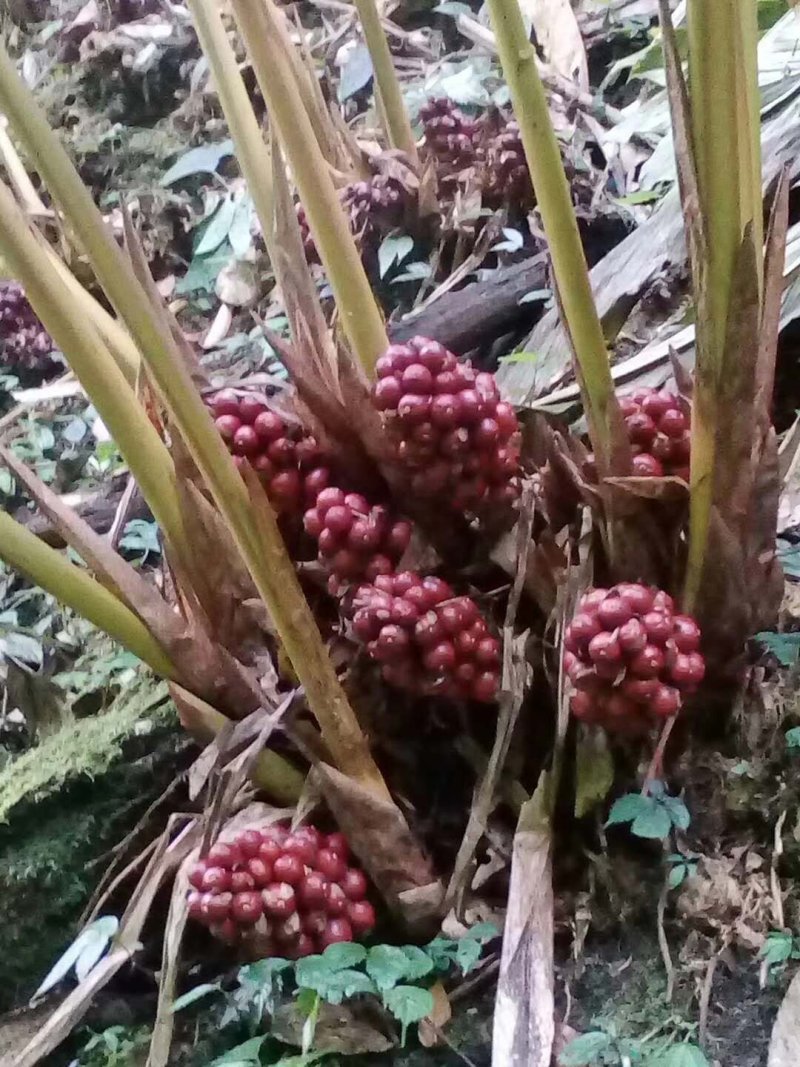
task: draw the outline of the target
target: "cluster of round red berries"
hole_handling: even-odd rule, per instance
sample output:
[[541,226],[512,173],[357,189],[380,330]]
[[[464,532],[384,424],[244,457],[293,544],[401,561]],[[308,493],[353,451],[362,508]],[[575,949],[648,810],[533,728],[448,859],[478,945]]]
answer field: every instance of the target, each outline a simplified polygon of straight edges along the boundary
[[375,407],[383,413],[399,463],[410,471],[412,492],[429,497],[447,493],[454,509],[474,514],[485,506],[513,503],[519,495],[519,425],[512,406],[502,401],[493,374],[475,371],[468,361],[463,362],[437,342],[422,336],[412,338],[408,343],[391,345],[375,366],[377,377],[372,394]]
[[485,196],[490,203],[504,203],[516,206],[531,206],[534,200],[532,184],[519,126],[515,120],[509,119],[495,135],[487,141],[484,151],[483,186]]
[[348,867],[348,844],[340,832],[326,835],[307,825],[291,833],[284,825],[273,825],[260,829],[246,829],[228,841],[218,841],[190,872],[189,916],[208,926],[214,936],[231,945],[249,936],[258,938],[261,954],[294,959],[322,951],[332,943],[350,941],[368,934],[375,924],[375,911],[367,899],[367,880],[358,867]]
[[476,146],[480,135],[481,127],[478,121],[465,114],[447,97],[429,99],[420,108],[419,115],[423,128],[426,147],[434,157],[443,177],[447,177],[465,169],[476,161]]
[[[364,251],[369,252],[377,248],[380,239],[402,222],[409,196],[408,192],[398,179],[384,174],[377,174],[368,179],[348,184],[339,192],[340,200],[348,218],[350,230]],[[295,208],[307,261],[311,263],[320,263],[319,257],[305,210],[298,202]]]
[[353,600],[352,629],[356,637],[365,643],[370,657],[382,665],[382,675],[389,684],[415,693],[459,697],[485,702],[496,701],[500,680],[500,642],[491,633],[475,602],[469,596],[457,596],[446,582],[435,576],[421,577],[412,571],[378,576],[373,584],[360,586]]
[[304,521],[305,531],[317,541],[320,561],[330,573],[329,586],[332,594],[339,595],[343,586],[356,581],[374,581],[378,576],[391,574],[408,547],[411,539],[412,525],[407,520],[393,518],[384,505],[371,505],[361,494],[344,492],[341,488],[327,487],[320,492],[313,507],[306,511]]
[[693,617],[675,613],[673,599],[664,592],[636,583],[621,583],[610,589],[592,589],[583,596],[565,634],[564,667],[572,688],[570,708],[577,720],[603,725],[609,731],[634,733],[645,728],[650,717],[665,719],[678,714],[684,694],[692,692],[702,681],[705,671],[704,659],[699,650],[701,631]]
[[330,476],[323,452],[318,442],[298,424],[292,423],[269,407],[264,399],[249,394],[240,395],[230,389],[223,389],[209,398],[207,404],[214,418],[215,424],[238,465],[248,461],[258,475],[274,507],[281,513],[296,513],[315,502],[319,493],[329,484]]
[[[688,481],[691,445],[690,418],[677,397],[669,391],[643,387],[620,397],[619,402],[633,454],[632,470],[633,476],[646,477],[676,476]],[[587,456],[586,469],[589,476],[596,476],[593,455]]]

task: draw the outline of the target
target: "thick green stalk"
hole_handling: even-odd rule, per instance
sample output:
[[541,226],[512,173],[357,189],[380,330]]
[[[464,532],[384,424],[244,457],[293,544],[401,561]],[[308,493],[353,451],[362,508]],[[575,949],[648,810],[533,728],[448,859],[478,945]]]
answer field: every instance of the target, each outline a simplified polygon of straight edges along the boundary
[[[220,101],[236,151],[236,156],[244,176],[260,222],[263,236],[268,245],[272,231],[273,201],[271,157],[239,70],[238,62],[223,25],[217,0],[188,0],[188,4],[203,52],[209,64]],[[273,262],[274,258],[268,247]]]
[[418,158],[415,139],[387,40],[381,22],[376,0],[356,0],[356,5],[367,45],[369,50],[386,125],[386,130],[391,146],[406,153],[411,161],[416,163]]
[[702,279],[695,278],[697,354],[693,413],[689,544],[684,598],[686,610],[691,610],[701,586],[715,492],[718,426],[717,398],[726,373],[726,343],[735,267],[745,228],[753,224],[758,258],[759,287],[763,279],[760,124],[757,82],[757,0],[691,0],[689,7],[689,80],[691,119],[700,211],[704,223],[706,255]]
[[186,538],[174,483],[174,468],[168,452],[121,370],[70,290],[62,280],[41,243],[35,238],[9,190],[0,182],[0,247],[16,278],[21,282],[34,309],[61,350],[92,401],[134,475],[162,531],[177,552],[181,552]]
[[60,553],[47,545],[27,529],[4,512],[0,511],[0,557],[10,566],[26,575],[30,580],[112,637],[149,666],[158,674],[168,678],[176,678],[176,671],[166,655],[137,616],[100,583]]
[[576,360],[591,438],[601,476],[608,473],[627,474],[628,469],[614,470],[615,442],[620,438],[621,418],[614,391],[605,339],[594,302],[587,267],[558,144],[549,115],[545,93],[537,68],[535,50],[529,40],[517,0],[487,0],[502,67],[510,92],[548,244],[563,317]]
[[315,242],[332,288],[344,331],[354,353],[369,375],[376,361],[389,344],[385,327],[326,163],[317,143],[312,126],[298,93],[290,59],[281,46],[279,14],[271,0],[233,0],[233,7],[273,124],[293,173]]

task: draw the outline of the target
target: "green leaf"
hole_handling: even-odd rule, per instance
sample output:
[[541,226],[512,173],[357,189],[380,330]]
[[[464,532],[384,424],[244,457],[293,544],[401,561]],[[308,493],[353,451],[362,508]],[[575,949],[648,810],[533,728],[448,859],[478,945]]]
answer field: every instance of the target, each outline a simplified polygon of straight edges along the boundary
[[217,992],[221,992],[221,988],[218,984],[206,983],[195,987],[176,999],[173,1004],[171,1009],[173,1013],[178,1012],[213,993]]
[[334,969],[342,969],[355,966],[367,959],[367,951],[362,944],[351,942],[330,945],[323,951],[322,958],[326,965]]
[[651,1067],[710,1067],[709,1061],[701,1049],[695,1045],[687,1043],[673,1046],[655,1060]]
[[432,960],[436,969],[444,974],[450,969],[456,958],[458,943],[452,939],[436,937],[425,946],[425,950]]
[[611,200],[618,205],[623,206],[635,206],[654,202],[660,200],[663,195],[663,191],[653,190],[640,190],[619,198],[612,197]]
[[208,1067],[257,1067],[260,1061],[260,1050],[266,1039],[266,1034],[252,1038],[233,1048],[228,1050],[210,1063]]
[[233,140],[228,139],[216,144],[202,145],[188,151],[175,162],[162,177],[161,184],[165,186],[173,184],[183,178],[197,174],[214,173],[217,169],[222,159],[234,154]]
[[329,977],[327,981],[321,984],[317,991],[321,997],[330,1003],[335,1005],[339,1004],[345,999],[360,993],[367,993],[376,994],[378,990],[370,978],[362,972],[352,969],[346,969],[337,972]]
[[580,730],[576,750],[576,782],[575,817],[581,818],[606,799],[614,780],[614,767],[613,760],[604,730],[587,728]]
[[[76,975],[80,966],[82,974],[78,975],[80,981],[87,974],[100,958],[117,932],[120,921],[114,916],[104,916],[97,919],[84,929],[54,965],[34,994],[32,1000],[42,996],[56,985],[75,967]],[[86,963],[81,964],[84,954]]]
[[366,970],[382,994],[410,975],[414,965],[402,949],[394,946],[384,945],[379,945],[370,949],[366,961]]
[[367,86],[373,76],[373,66],[369,50],[364,42],[359,42],[350,51],[340,73],[338,96],[341,104]]
[[630,822],[649,811],[653,803],[652,798],[644,797],[637,793],[631,793],[618,798],[612,806],[606,823],[606,827]]
[[296,965],[295,975],[298,986],[316,989],[319,984],[327,980],[339,969],[329,961],[325,960],[322,955],[312,955],[299,960]]
[[499,936],[500,932],[496,925],[490,922],[483,922],[472,925],[462,937],[476,940],[483,944]]
[[458,0],[443,0],[443,2],[435,6],[432,10],[437,13],[449,15],[455,17],[463,14],[472,17],[473,12],[469,5]]
[[691,823],[691,815],[683,800],[680,798],[664,796],[662,803],[666,809],[673,825],[677,828],[684,831],[687,830]]
[[215,251],[207,256],[194,256],[187,272],[176,284],[175,289],[176,295],[186,295],[198,291],[202,292],[213,293],[215,284],[220,271],[230,262],[232,255],[232,247],[228,241],[224,241]]
[[201,237],[194,251],[194,256],[205,256],[215,251],[228,237],[236,212],[236,204],[231,196],[227,196],[221,203],[211,218],[205,226]]
[[402,1028],[401,1041],[404,1046],[408,1026],[428,1016],[434,1009],[434,998],[429,990],[407,985],[399,985],[389,991],[384,998],[384,1005],[400,1023]]
[[687,864],[676,864],[670,871],[668,875],[667,882],[669,889],[676,889],[684,882],[688,872]]
[[771,653],[776,657],[781,665],[785,667],[792,667],[797,663],[800,652],[800,633],[793,633],[785,634],[769,632],[761,632],[755,635],[757,640]]
[[663,840],[668,836],[672,825],[669,813],[664,807],[656,802],[652,801],[653,807],[648,811],[643,813],[636,818],[631,825],[631,831],[634,835],[644,839]]
[[795,727],[788,730],[785,735],[787,747],[791,749],[800,748],[800,727]]
[[759,958],[766,961],[770,966],[786,962],[791,956],[793,945],[793,937],[788,933],[772,931],[768,936],[764,944],[759,951]]
[[273,980],[276,975],[281,974],[293,967],[293,963],[285,959],[270,957],[241,967],[237,976],[240,983],[251,983],[257,985],[263,985]]
[[590,1031],[575,1038],[567,1044],[560,1054],[559,1061],[562,1067],[592,1067],[600,1062],[599,1057],[611,1048],[612,1040],[608,1034],[602,1031]]
[[472,970],[479,960],[482,953],[482,948],[479,942],[469,937],[462,937],[458,942],[456,952],[456,961],[461,970],[465,974]]
[[405,976],[407,980],[414,981],[429,974],[434,968],[434,963],[430,956],[423,950],[417,946],[409,945],[402,947],[402,951],[406,957],[408,964],[407,970]]
[[399,235],[389,235],[383,241],[378,251],[379,269],[380,278],[384,278],[393,265],[401,263],[410,254],[414,246],[413,238],[405,234]]

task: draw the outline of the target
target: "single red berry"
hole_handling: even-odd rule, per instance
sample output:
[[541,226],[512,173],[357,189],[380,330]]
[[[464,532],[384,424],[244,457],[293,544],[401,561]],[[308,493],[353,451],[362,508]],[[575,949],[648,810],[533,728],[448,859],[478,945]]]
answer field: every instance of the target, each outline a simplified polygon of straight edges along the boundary
[[476,676],[472,684],[471,693],[471,698],[479,702],[490,703],[497,699],[499,687],[499,680],[497,674],[493,671],[484,671]]
[[598,587],[587,591],[581,598],[576,614],[585,613],[589,615],[596,615],[599,605],[603,602],[610,592],[608,589]]
[[349,903],[347,910],[347,917],[351,925],[355,937],[367,935],[374,927],[376,922],[376,917],[374,909],[371,903],[365,900],[356,900]]
[[189,874],[188,879],[190,883],[195,889],[200,890],[203,888],[203,880],[205,873],[208,868],[208,864],[203,860],[199,860],[192,868]]
[[298,833],[293,833],[287,837],[283,844],[284,854],[289,854],[300,859],[301,863],[309,866],[313,865],[317,854],[317,847],[314,841],[313,841],[306,836]]
[[205,891],[221,892],[228,891],[231,887],[231,873],[227,868],[209,866],[205,871],[202,878],[201,888]]
[[653,604],[653,592],[644,585],[637,583],[620,583],[614,587],[613,591],[626,602],[634,614],[640,616],[650,611]]
[[300,473],[295,470],[283,470],[273,477],[269,485],[269,494],[280,504],[289,507],[293,507],[300,504],[302,493],[302,483]]
[[632,456],[632,472],[635,477],[664,477],[664,469],[662,463],[651,453],[647,452]]
[[318,539],[323,530],[323,521],[317,508],[311,508],[305,512],[303,521],[306,532],[313,538]]
[[337,853],[326,848],[320,849],[313,867],[332,882],[339,882],[344,878],[347,869],[345,860]]
[[662,645],[672,636],[674,627],[673,618],[661,611],[652,610],[643,616],[642,621],[650,640],[655,643]]
[[247,891],[234,894],[231,906],[231,914],[234,919],[241,924],[251,925],[256,923],[264,911],[260,892],[255,891]]
[[433,375],[427,367],[420,363],[413,363],[402,372],[401,383],[404,393],[427,396],[431,394],[433,386]]
[[655,421],[658,422],[662,415],[673,407],[674,401],[670,394],[654,391],[644,398],[641,403],[642,410]]
[[602,632],[602,627],[596,614],[589,614],[586,610],[586,606],[582,605],[582,611],[574,616],[565,633],[565,646],[572,652],[579,653],[584,650],[592,639]]
[[[299,886],[305,872],[305,865],[313,864],[317,857],[317,850],[313,843],[304,840],[300,841],[290,837],[286,844],[283,856],[279,856],[272,865],[276,881],[287,881],[290,886]],[[293,849],[300,849],[302,844],[302,852]]]
[[623,694],[631,701],[638,704],[648,704],[655,694],[659,687],[659,681],[655,678],[646,678],[626,677],[621,684],[620,689]]
[[423,657],[423,661],[427,669],[435,673],[447,672],[451,670],[455,664],[456,660],[456,656],[454,648],[451,642],[445,641],[436,645],[427,651]]
[[685,615],[675,615],[673,619],[673,632],[672,637],[678,650],[685,653],[695,652],[699,648],[701,636],[700,628],[694,619]]
[[[274,880],[273,871],[272,866],[259,857],[253,857],[246,862],[247,871],[253,879],[256,888],[260,889],[265,887]],[[279,880],[287,880],[281,877]]]
[[267,405],[264,400],[252,395],[246,395],[241,398],[239,405],[239,415],[243,422],[252,425],[260,414],[267,411]]
[[267,410],[257,415],[254,421],[253,426],[261,442],[268,445],[277,440],[283,437],[286,429],[284,422],[275,412]]
[[258,830],[252,829],[248,829],[238,834],[235,840],[235,842],[242,856],[247,859],[255,858],[258,854],[263,841],[262,835]]
[[664,412],[659,421],[658,426],[660,431],[670,438],[680,438],[687,427],[687,421],[682,411],[676,408],[672,408]]
[[663,685],[658,688],[651,701],[650,706],[654,714],[661,718],[669,718],[676,714],[679,710],[681,705],[681,697],[679,691],[671,686]]
[[659,590],[654,594],[653,601],[653,609],[668,614],[673,614],[675,606],[673,598],[663,590]]
[[215,419],[215,426],[221,437],[229,444],[233,441],[235,435],[242,426],[241,421],[236,414],[224,414]]
[[373,388],[373,401],[378,411],[396,410],[405,392],[398,378],[393,376],[387,376],[378,380]]
[[205,921],[206,916],[202,908],[203,898],[203,894],[196,890],[188,892],[187,899],[188,913],[191,918],[197,921]]
[[231,914],[232,905],[235,898],[229,891],[217,894],[211,894],[204,904],[205,915],[208,921],[214,923],[220,923],[225,921]]
[[381,662],[394,662],[402,659],[407,656],[410,643],[410,639],[406,630],[401,626],[391,623],[382,627],[374,643],[374,658]]
[[665,667],[665,658],[662,649],[655,645],[649,644],[631,659],[628,666],[629,671],[634,677],[648,679],[657,677]]
[[703,679],[705,672],[705,666],[702,656],[696,652],[689,653],[678,653],[671,664],[669,672],[671,680],[678,689],[690,690],[696,688]]
[[336,882],[329,882],[326,889],[325,910],[329,916],[341,916],[346,914],[348,900],[341,886]]
[[390,621],[408,629],[413,628],[420,618],[420,613],[418,608],[403,597],[394,597],[390,609]]
[[348,546],[357,552],[368,553],[374,552],[380,547],[382,540],[382,532],[379,526],[367,519],[357,519],[352,525],[347,538]]
[[407,392],[399,401],[397,409],[398,416],[403,423],[410,425],[416,425],[428,421],[431,409],[431,398]]
[[329,509],[336,506],[340,507],[345,505],[345,495],[344,491],[336,487],[329,487],[321,491],[316,502],[316,507],[324,521],[326,517]]
[[310,470],[305,476],[303,486],[305,498],[308,504],[314,504],[320,492],[327,487],[330,477],[330,472],[326,467],[321,467]]
[[282,845],[278,840],[270,837],[266,837],[259,847],[258,856],[268,864],[273,864],[278,857],[282,855],[283,850]]
[[298,887],[297,892],[301,905],[307,910],[319,909],[325,906],[328,880],[320,871],[311,871],[305,874]]
[[241,870],[237,870],[230,873],[230,888],[232,892],[237,893],[252,890],[255,886],[254,880],[248,871]]
[[617,638],[621,649],[627,655],[641,652],[647,643],[648,635],[642,622],[636,618],[629,618],[627,622],[623,623],[618,630]]
[[323,517],[325,528],[329,530],[339,538],[348,534],[353,524],[354,518],[352,510],[347,505],[335,505],[327,509]]
[[269,916],[279,919],[284,919],[295,913],[297,909],[297,903],[295,891],[291,885],[281,882],[274,882],[261,891],[261,896],[264,912]]
[[348,868],[340,881],[343,891],[350,901],[360,901],[366,896],[367,890],[367,881],[363,872],[357,868]]
[[657,431],[656,423],[646,414],[642,410],[629,416],[624,420],[630,440],[645,447],[649,447],[653,440]]
[[622,598],[612,592],[598,605],[596,616],[601,625],[608,630],[612,630],[623,625],[631,619],[633,613],[629,604]]
[[353,930],[348,920],[343,918],[333,918],[328,921],[323,932],[319,937],[319,944],[321,950],[331,945],[337,943],[348,942],[353,940]]
[[480,639],[477,643],[474,654],[475,661],[484,668],[495,667],[500,663],[500,644],[497,638],[491,636],[487,636]]
[[501,436],[505,439],[511,436],[519,430],[519,422],[512,406],[505,402],[501,402],[496,405],[494,417],[497,422],[500,429]]
[[349,854],[349,847],[345,835],[338,831],[327,835],[324,841],[324,847],[330,851],[335,853],[346,860]]
[[590,722],[594,719],[595,713],[594,697],[585,691],[577,691],[570,696],[570,710],[573,716],[580,721]]
[[498,422],[493,418],[483,418],[473,430],[472,439],[478,449],[489,449],[495,446],[501,438],[501,431]]
[[239,416],[240,404],[238,395],[232,389],[223,389],[209,399],[208,404],[212,411],[215,417],[230,415]]
[[588,654],[593,663],[598,663],[620,664],[622,657],[622,652],[618,640],[614,634],[603,631],[591,639],[588,645]]
[[461,407],[459,397],[448,393],[444,393],[434,397],[431,403],[430,412],[431,423],[440,430],[449,430],[458,425],[461,414]]
[[443,579],[433,576],[427,576],[422,580],[422,585],[429,597],[431,604],[434,606],[453,597],[453,592],[450,586]]
[[222,867],[230,870],[242,861],[243,857],[241,851],[236,844],[232,844],[227,842],[217,841],[209,850],[206,859],[210,867]]

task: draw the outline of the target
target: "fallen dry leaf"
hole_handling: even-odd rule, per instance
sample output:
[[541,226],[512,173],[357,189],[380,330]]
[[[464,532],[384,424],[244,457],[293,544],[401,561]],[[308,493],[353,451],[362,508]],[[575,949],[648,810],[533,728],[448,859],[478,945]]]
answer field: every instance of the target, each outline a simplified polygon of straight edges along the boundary
[[539,44],[546,59],[555,71],[577,84],[582,91],[589,91],[588,65],[586,51],[576,17],[569,0],[521,0],[520,8],[531,20]]

